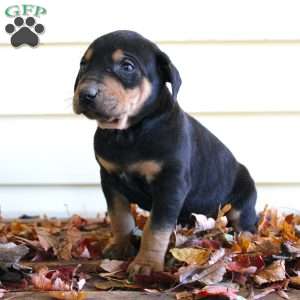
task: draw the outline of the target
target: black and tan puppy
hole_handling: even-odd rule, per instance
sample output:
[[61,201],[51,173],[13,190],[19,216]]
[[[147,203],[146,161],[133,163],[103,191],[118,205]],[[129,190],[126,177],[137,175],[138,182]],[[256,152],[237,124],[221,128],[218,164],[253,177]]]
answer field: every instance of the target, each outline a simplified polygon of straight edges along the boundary
[[[144,209],[151,211],[150,217],[145,227],[139,252],[129,267],[131,273],[147,273],[164,269],[164,259],[170,236],[176,222],[185,222],[193,212],[215,217],[219,207],[230,202],[233,208],[227,216],[237,230],[255,230],[256,216],[255,210],[256,194],[255,185],[246,168],[237,161],[229,150],[208,130],[181,109],[176,100],[181,81],[178,71],[167,56],[153,43],[132,31],[116,31],[98,38],[89,46],[82,59],[79,73],[75,84],[74,111],[96,121],[98,125],[94,138],[94,145],[96,158],[101,168],[101,182],[106,199],[114,237],[106,252],[109,257],[122,258],[132,255],[132,247],[130,243],[130,235],[135,224],[129,208],[129,203],[136,203]],[[171,85],[171,93],[166,85],[168,81]]]

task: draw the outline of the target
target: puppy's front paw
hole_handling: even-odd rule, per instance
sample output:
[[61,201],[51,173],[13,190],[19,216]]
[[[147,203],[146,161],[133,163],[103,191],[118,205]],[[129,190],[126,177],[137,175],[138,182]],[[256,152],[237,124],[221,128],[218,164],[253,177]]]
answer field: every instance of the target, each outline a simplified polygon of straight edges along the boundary
[[138,254],[136,258],[133,261],[128,267],[127,271],[129,272],[129,277],[133,279],[134,279],[134,276],[139,274],[144,275],[151,275],[152,272],[159,272],[164,270],[164,259],[161,259],[152,255]]
[[137,250],[131,243],[129,239],[127,239],[119,242],[113,241],[107,245],[103,251],[103,254],[104,258],[115,259],[124,260],[135,256],[137,252]]

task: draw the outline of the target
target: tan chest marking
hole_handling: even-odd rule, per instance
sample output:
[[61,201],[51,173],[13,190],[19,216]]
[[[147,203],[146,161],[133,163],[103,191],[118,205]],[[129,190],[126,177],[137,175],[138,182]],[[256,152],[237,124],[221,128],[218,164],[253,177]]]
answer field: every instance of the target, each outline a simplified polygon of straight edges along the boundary
[[101,167],[102,167],[109,173],[115,173],[120,171],[121,169],[121,167],[117,164],[113,162],[106,160],[101,157],[97,155],[96,154],[96,158]]
[[162,168],[162,163],[157,161],[153,160],[140,161],[129,165],[127,166],[121,166],[113,162],[107,160],[103,158],[96,154],[96,158],[99,164],[109,173],[119,173],[123,172],[136,173],[141,176],[145,178],[148,183],[152,182],[159,173],[161,172]]
[[145,177],[147,182],[149,183],[153,181],[157,175],[161,172],[162,168],[162,163],[158,162],[154,160],[150,160],[146,161],[140,161],[129,165],[128,170],[129,172],[133,172],[137,173],[142,176]]

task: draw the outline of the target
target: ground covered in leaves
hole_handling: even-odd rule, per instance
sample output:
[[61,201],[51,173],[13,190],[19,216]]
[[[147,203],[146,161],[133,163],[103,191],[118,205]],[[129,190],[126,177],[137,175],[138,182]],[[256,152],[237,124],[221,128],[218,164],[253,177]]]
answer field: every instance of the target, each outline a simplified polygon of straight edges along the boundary
[[[103,259],[102,252],[111,237],[109,220],[106,216],[88,220],[76,215],[67,220],[62,220],[43,218],[29,220],[25,218],[10,221],[0,220],[0,297],[5,297],[6,293],[13,291],[42,291],[47,293],[54,299],[86,299],[86,290],[119,290],[142,291],[147,293],[172,294],[177,300],[200,299],[263,299],[266,295],[274,293],[285,299],[289,299],[288,292],[290,288],[300,288],[300,215],[285,215],[274,209],[267,208],[261,213],[257,234],[236,233],[228,226],[226,215],[232,208],[228,205],[220,209],[217,219],[207,218],[202,215],[192,215],[190,226],[183,228],[178,226],[171,237],[165,264],[165,272],[152,273],[150,276],[138,275],[131,282],[126,271],[129,261],[122,261]],[[138,247],[143,227],[149,215],[132,205],[132,210],[137,226],[131,241]],[[241,290],[245,291],[241,297]]]

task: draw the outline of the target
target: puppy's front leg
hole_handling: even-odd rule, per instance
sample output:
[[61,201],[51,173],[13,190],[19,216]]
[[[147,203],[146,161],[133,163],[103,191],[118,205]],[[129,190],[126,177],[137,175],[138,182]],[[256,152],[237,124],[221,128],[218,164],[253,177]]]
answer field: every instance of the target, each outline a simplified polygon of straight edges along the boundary
[[[136,274],[141,274],[148,275],[153,271],[163,271],[164,267],[164,259],[168,247],[170,236],[175,226],[185,198],[186,193],[182,190],[178,190],[178,186],[178,184],[174,185],[170,182],[164,186],[159,185],[160,188],[156,189],[156,198],[153,204],[150,216],[144,228],[140,249],[134,261],[129,265],[128,270],[132,278]],[[167,187],[165,191],[161,190],[165,187]],[[179,186],[182,186],[182,182]]]
[[104,256],[108,258],[115,259],[123,259],[131,257],[135,255],[136,251],[130,240],[131,234],[135,226],[134,220],[130,210],[130,206],[128,201],[123,195],[118,192],[114,190],[109,189],[105,187],[103,188],[106,198],[108,206],[108,211],[111,222],[111,227],[113,235],[112,239],[108,245],[104,250]]
[[154,229],[150,217],[147,222],[144,229],[139,252],[133,262],[129,265],[128,270],[132,278],[136,274],[150,275],[152,271],[163,271],[164,267],[164,260],[169,241],[169,239],[173,229],[173,227],[169,227],[160,229]]

